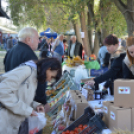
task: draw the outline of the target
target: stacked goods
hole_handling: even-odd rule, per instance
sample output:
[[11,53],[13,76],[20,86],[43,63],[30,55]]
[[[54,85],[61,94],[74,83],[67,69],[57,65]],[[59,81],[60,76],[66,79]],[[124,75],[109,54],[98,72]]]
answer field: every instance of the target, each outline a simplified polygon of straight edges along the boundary
[[105,107],[107,106],[107,116],[105,111],[105,122],[106,122],[108,127],[112,130],[116,129],[120,129],[124,130],[133,131],[134,127],[134,93],[133,86],[134,80],[127,80],[119,79],[114,81],[114,103],[112,104],[109,103],[111,102],[106,102],[103,104],[105,109],[106,109]]
[[69,67],[74,66],[80,65],[85,63],[84,62],[79,56],[77,56],[75,57],[72,59],[71,60],[68,56],[68,58],[65,62],[67,63],[67,66],[71,66]]
[[[74,81],[72,79],[68,72],[64,73],[60,80],[53,86],[53,89],[56,90],[59,88],[63,88],[61,89],[60,89],[56,95],[57,96],[55,96],[48,101],[49,104],[51,108],[50,109],[48,113],[46,113],[50,116],[51,116],[57,112],[58,107],[62,105],[64,103],[66,96],[66,91],[69,90],[77,90],[77,86],[76,86]],[[52,89],[52,91],[51,94],[53,91]]]

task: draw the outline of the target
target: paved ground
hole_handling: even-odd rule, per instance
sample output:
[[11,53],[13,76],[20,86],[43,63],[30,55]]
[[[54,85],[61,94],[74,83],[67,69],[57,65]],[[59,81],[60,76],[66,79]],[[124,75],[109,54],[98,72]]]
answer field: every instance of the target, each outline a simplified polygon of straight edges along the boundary
[[[0,74],[4,73],[3,58],[4,59],[6,52],[7,51],[0,51]],[[39,54],[38,50],[36,53],[37,57]]]

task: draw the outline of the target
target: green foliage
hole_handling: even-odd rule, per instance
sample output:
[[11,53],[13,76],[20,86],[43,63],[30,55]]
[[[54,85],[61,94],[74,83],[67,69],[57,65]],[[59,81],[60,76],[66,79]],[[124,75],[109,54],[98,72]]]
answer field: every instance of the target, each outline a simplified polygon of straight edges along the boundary
[[[95,23],[97,23],[96,28],[97,31],[100,31],[103,27],[103,29],[107,29],[105,30],[109,32],[107,33],[113,33],[117,35],[118,37],[122,36],[126,34],[127,28],[126,22],[124,17],[114,4],[114,2],[113,4],[110,0],[93,0],[95,1],[91,3],[94,3],[94,20],[93,18],[91,19],[95,21],[89,26],[88,25],[88,29],[89,27],[93,29],[94,29],[93,27]],[[126,1],[127,0],[123,0],[124,4]],[[97,1],[97,3],[95,2]]]
[[[102,24],[103,26],[103,28],[108,28],[106,29],[110,32],[108,33],[113,33],[117,35],[119,37],[124,36],[122,35],[126,35],[127,27],[126,22],[124,17],[121,13],[116,7],[113,3],[110,4],[111,8],[107,14],[108,15],[104,18],[104,22],[106,22]],[[106,4],[104,8],[107,8]]]
[[[43,29],[49,26],[53,29],[58,32],[64,32],[72,27],[71,22],[78,22],[79,16],[82,10],[83,11],[89,0],[8,0],[8,1],[10,5],[9,7],[11,11],[11,15],[14,24],[21,27],[22,26],[28,26],[26,25],[34,26],[39,29],[41,28]],[[109,33],[114,33],[120,36],[124,35],[126,32],[127,26],[124,18],[113,3],[109,0],[90,0],[91,4],[93,4],[94,14],[95,15],[93,19],[97,22],[97,25],[96,30],[99,30],[103,28],[106,28]],[[90,26],[87,26],[88,29],[93,29],[94,27],[95,22],[92,22]],[[122,0],[125,4],[126,4],[126,0]],[[100,1],[104,3],[101,6]],[[103,18],[103,24],[101,21]]]

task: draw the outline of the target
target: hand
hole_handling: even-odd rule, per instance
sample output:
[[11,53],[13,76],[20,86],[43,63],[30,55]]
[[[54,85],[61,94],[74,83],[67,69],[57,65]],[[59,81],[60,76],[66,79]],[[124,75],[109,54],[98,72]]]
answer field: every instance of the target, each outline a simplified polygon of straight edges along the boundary
[[31,114],[31,116],[37,116],[36,112],[33,110]]
[[45,110],[45,114],[46,113],[50,110],[50,105],[48,103],[44,106]]
[[107,88],[103,86],[103,89],[101,90],[107,90]]
[[94,86],[95,82],[94,80],[91,80],[87,82],[85,83],[91,86]]
[[40,105],[36,107],[37,112],[43,112],[44,113],[45,112],[44,107],[43,105]]

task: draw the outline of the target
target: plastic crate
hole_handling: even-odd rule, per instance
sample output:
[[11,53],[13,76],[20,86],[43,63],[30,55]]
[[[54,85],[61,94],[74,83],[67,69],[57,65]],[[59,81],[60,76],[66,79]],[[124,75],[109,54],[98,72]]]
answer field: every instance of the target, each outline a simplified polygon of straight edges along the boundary
[[[55,84],[54,83],[53,89],[57,89],[56,88],[60,83],[61,85],[57,88],[62,88],[64,85],[64,87],[70,82],[74,83],[73,84],[70,88],[72,90],[79,90],[77,87],[77,85],[68,72],[66,71],[62,76],[59,81]],[[65,81],[62,85],[61,82],[64,80]]]
[[93,127],[89,127],[85,128],[82,132],[79,133],[81,134],[95,134],[95,132],[97,129],[94,125]]
[[[52,107],[51,107],[49,112],[47,113],[50,117],[51,116],[57,113],[57,111],[58,107],[64,103],[65,97],[63,96],[67,96],[65,94],[66,91],[70,89],[71,90],[78,90],[76,83],[75,83],[68,72],[65,72],[58,82],[53,86],[53,90],[54,89],[64,80],[65,82],[61,84],[61,85],[57,88],[61,90],[59,90],[58,94],[54,97],[50,99],[49,98],[51,97],[48,97],[49,101],[48,99],[48,103],[51,103],[52,105]],[[59,88],[64,88],[62,89]]]
[[[54,103],[56,104],[53,104],[47,114],[50,116],[51,116],[57,113],[58,107],[63,104],[64,104],[64,103],[66,96],[66,92],[73,83],[69,82],[67,86],[66,84],[66,87],[64,89],[60,90],[58,94],[53,98],[48,101],[49,104],[52,103],[50,104]],[[59,99],[56,103],[55,102],[56,99]]]
[[66,96],[63,96],[55,105],[51,107],[49,111],[46,113],[50,116],[51,116],[57,113],[58,109],[58,107],[64,103]]
[[69,85],[66,85],[64,89],[61,89],[57,95],[49,100],[48,103],[52,103],[51,102],[56,100],[54,99],[60,98],[64,92],[64,95],[66,91],[70,89],[70,88],[73,84],[71,81],[67,84]]
[[93,117],[95,114],[92,108],[88,107],[84,110],[84,114],[75,121],[68,127],[63,130],[64,133],[66,130],[73,130],[81,124],[83,125],[88,124],[89,121],[91,117]]
[[88,125],[88,127],[83,130],[80,134],[95,134],[93,133],[101,134],[101,132],[106,126],[104,122],[102,121],[101,116],[103,115],[100,114],[96,114],[98,115],[94,115],[94,116],[90,118]]

